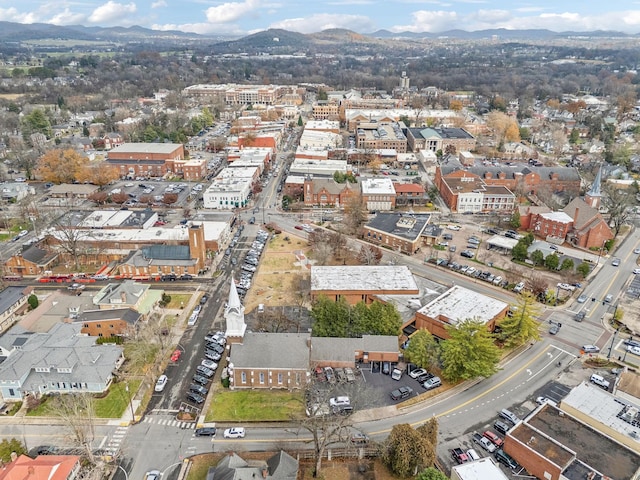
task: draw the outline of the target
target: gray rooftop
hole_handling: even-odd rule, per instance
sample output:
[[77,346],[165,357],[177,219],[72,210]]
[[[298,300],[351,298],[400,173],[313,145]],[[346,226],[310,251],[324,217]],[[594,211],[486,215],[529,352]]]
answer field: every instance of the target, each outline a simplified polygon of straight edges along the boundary
[[407,266],[311,266],[311,291],[359,291],[391,293],[396,292],[400,294],[419,290],[412,273]]
[[233,344],[231,350],[231,363],[237,368],[256,368],[260,369],[277,368],[296,369],[307,370],[309,365],[309,350],[307,342],[311,339],[309,333],[262,333],[250,332],[245,334],[242,344]]
[[27,287],[23,286],[10,286],[3,289],[0,293],[0,314],[4,313],[11,307],[16,304],[19,300],[25,296],[24,291]]
[[131,280],[126,280],[121,283],[111,283],[102,288],[99,292],[96,293],[93,299],[93,303],[96,305],[124,304],[129,305],[133,305],[137,303],[140,298],[144,295],[150,286],[134,282]]
[[411,241],[415,241],[424,233],[426,228],[429,223],[431,216],[428,214],[420,214],[416,215],[412,214],[392,213],[378,213],[374,218],[367,223],[366,227],[372,229],[389,234]]
[[76,321],[79,323],[87,322],[111,320],[122,320],[134,326],[141,317],[141,314],[130,308],[125,308],[123,309],[110,309],[87,311],[80,315]]
[[169,154],[173,152],[178,148],[182,146],[181,144],[167,143],[125,143],[117,147],[116,147],[109,151],[109,155],[115,154],[116,155],[120,155],[128,153],[157,154]]

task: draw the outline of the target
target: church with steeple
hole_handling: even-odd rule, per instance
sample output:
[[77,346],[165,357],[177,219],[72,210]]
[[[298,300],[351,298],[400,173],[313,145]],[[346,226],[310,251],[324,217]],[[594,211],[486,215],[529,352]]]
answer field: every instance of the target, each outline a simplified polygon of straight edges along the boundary
[[589,191],[585,193],[584,202],[592,208],[599,210],[601,203],[601,199],[602,195],[601,192],[602,170],[602,166],[600,166],[597,173],[593,183]]
[[225,334],[228,343],[241,343],[247,327],[244,317],[244,307],[241,303],[234,280],[232,277],[228,300],[224,312],[224,316],[226,323],[226,330]]

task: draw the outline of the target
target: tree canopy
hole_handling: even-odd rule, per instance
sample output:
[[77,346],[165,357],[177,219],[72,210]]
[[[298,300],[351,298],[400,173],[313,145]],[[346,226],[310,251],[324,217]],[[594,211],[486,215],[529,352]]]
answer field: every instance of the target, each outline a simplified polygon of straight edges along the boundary
[[504,342],[505,346],[510,347],[518,346],[530,341],[540,339],[540,323],[536,318],[541,315],[534,297],[531,293],[524,291],[519,296],[517,305],[511,308],[511,315],[504,318],[500,324],[500,332],[498,336]]
[[60,150],[62,149],[55,149],[47,152],[40,159],[37,170],[37,174],[42,180],[59,184],[62,183],[72,183],[82,176],[84,168],[87,168],[87,159],[81,156],[79,153],[72,149]]
[[441,359],[443,366],[443,376],[450,381],[464,380],[476,377],[488,377],[497,371],[497,365],[500,358],[500,351],[494,342],[493,336],[489,331],[484,323],[478,320],[468,319],[446,328],[450,338],[441,344]]
[[0,441],[0,458],[4,463],[8,464],[11,460],[11,453],[14,452],[18,455],[26,454],[27,452],[26,448],[22,442],[15,438],[7,439],[5,438]]
[[401,318],[394,305],[376,301],[369,305],[362,302],[352,306],[348,304],[344,297],[340,297],[336,302],[322,295],[315,302],[310,313],[313,319],[313,335],[323,337],[333,337],[352,338],[364,335],[398,335],[401,325]]
[[404,352],[405,359],[414,364],[420,367],[427,368],[436,366],[439,362],[439,356],[440,350],[439,345],[429,331],[425,329],[420,329],[411,336],[410,341]]
[[392,472],[401,477],[407,477],[413,475],[418,471],[425,468],[433,466],[435,458],[435,446],[419,431],[413,428],[408,424],[398,424],[393,427],[385,445],[382,457],[384,462]]

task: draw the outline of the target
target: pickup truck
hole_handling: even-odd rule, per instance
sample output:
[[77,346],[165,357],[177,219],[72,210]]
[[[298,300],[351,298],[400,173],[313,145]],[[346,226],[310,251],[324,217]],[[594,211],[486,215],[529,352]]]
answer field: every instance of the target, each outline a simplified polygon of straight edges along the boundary
[[477,433],[473,433],[472,438],[474,442],[478,444],[484,449],[490,453],[491,453],[495,452],[496,448],[494,444],[485,437],[484,437],[480,434],[476,432]]
[[459,464],[462,464],[468,462],[469,458],[467,454],[463,449],[459,448],[455,448],[451,450],[451,458]]

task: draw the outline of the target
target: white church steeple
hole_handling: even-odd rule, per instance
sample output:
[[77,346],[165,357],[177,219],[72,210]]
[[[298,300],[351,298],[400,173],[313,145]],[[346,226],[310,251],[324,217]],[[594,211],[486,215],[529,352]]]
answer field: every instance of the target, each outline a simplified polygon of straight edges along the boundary
[[238,341],[241,340],[244,335],[247,326],[244,320],[244,307],[241,303],[236,287],[234,279],[232,277],[228,301],[224,313],[224,317],[226,321],[226,338],[232,342],[234,338]]

